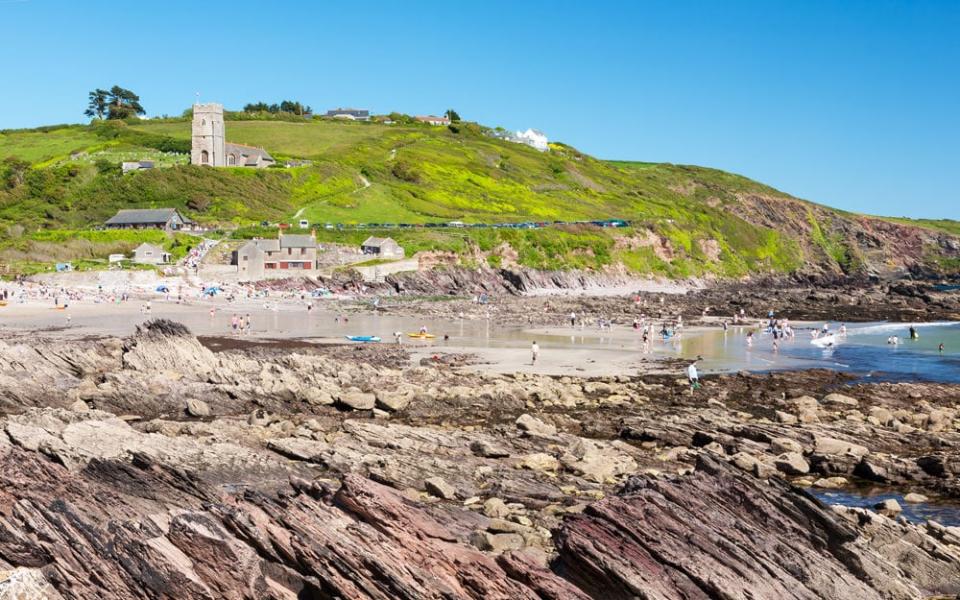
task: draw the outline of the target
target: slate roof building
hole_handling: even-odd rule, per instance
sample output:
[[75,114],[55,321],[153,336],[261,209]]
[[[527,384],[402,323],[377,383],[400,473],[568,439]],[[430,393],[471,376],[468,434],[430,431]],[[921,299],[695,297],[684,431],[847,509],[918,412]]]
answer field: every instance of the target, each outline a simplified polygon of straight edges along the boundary
[[317,267],[317,243],[315,234],[305,235],[285,235],[281,233],[277,239],[256,239],[248,241],[236,251],[235,258],[238,273],[250,279],[261,279],[269,272],[274,273],[278,271],[314,271]]
[[391,259],[403,259],[406,251],[395,241],[391,238],[380,238],[371,236],[364,241],[361,245],[361,249],[364,254],[374,255],[378,258]]
[[116,214],[104,223],[104,227],[111,229],[146,229],[151,228],[169,231],[189,230],[193,228],[196,223],[184,217],[174,208],[164,208],[160,209],[120,209]]
[[326,112],[325,116],[329,118],[336,118],[350,120],[368,121],[370,118],[369,110],[364,109],[346,108],[336,108]]
[[142,161],[126,161],[122,162],[122,173],[125,174],[135,171],[153,169],[155,165],[154,161],[148,160]]

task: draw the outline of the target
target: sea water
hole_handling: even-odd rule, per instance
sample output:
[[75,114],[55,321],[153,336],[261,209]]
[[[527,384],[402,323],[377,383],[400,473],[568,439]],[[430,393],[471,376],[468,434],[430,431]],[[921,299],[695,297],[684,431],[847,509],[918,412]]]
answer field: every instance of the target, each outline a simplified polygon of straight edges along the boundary
[[[787,356],[815,363],[823,363],[826,367],[848,371],[872,380],[895,381],[907,381],[960,382],[960,323],[956,322],[912,323],[919,337],[911,340],[909,330],[912,324],[898,323],[873,323],[849,325],[846,336],[838,336],[834,345],[826,348],[807,343],[783,345],[783,353]],[[889,343],[895,335],[898,343]],[[832,328],[835,332],[838,328],[835,323]]]

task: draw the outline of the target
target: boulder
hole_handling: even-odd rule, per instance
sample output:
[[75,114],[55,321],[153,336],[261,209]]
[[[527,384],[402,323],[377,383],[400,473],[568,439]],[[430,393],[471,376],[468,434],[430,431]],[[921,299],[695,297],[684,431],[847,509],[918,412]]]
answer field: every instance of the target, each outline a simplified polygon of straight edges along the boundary
[[502,458],[510,456],[510,451],[487,440],[476,440],[470,443],[470,451],[477,456],[489,458]]
[[831,405],[838,407],[855,407],[859,405],[859,401],[856,399],[846,395],[838,393],[829,393],[821,401],[822,404]]
[[434,496],[444,499],[450,500],[456,498],[456,490],[441,477],[432,477],[424,480],[424,486],[427,492]]
[[814,443],[814,453],[822,455],[850,455],[861,458],[869,453],[868,448],[860,445],[833,438],[822,436],[815,436]]
[[880,513],[889,516],[894,516],[902,512],[902,508],[898,502],[894,499],[888,499],[874,505],[874,508]]
[[206,403],[198,399],[187,399],[186,408],[187,414],[194,417],[206,417],[210,415],[210,408]]
[[506,505],[502,499],[495,497],[491,497],[484,502],[482,510],[483,514],[491,518],[498,518],[503,519],[507,517],[511,512],[510,508]]
[[80,399],[78,399],[72,403],[69,408],[75,412],[88,412],[90,409],[87,403]]
[[753,472],[756,464],[758,463],[758,459],[752,455],[745,452],[739,452],[730,457],[730,462],[731,462],[741,469],[748,472]]
[[781,411],[775,411],[775,415],[778,422],[784,424],[789,425],[796,424],[798,420],[796,416],[790,413]]
[[375,407],[376,401],[376,397],[372,394],[359,391],[351,391],[340,395],[339,399],[339,403],[349,408],[357,410],[371,410]]
[[787,403],[793,406],[797,411],[808,410],[812,410],[816,411],[819,407],[818,401],[814,398],[807,395],[791,398]]
[[788,452],[803,453],[803,446],[795,440],[788,438],[779,437],[771,440],[770,444],[772,452],[778,454]]
[[376,393],[376,402],[377,406],[385,410],[396,412],[405,409],[410,403],[413,395],[403,392],[385,391],[381,391]]
[[923,503],[928,501],[928,497],[922,494],[910,492],[903,496],[903,500],[908,503]]
[[848,480],[843,477],[829,477],[827,478],[820,478],[815,480],[812,484],[814,487],[826,489],[839,489],[844,487],[848,484]]
[[556,472],[559,468],[559,461],[554,457],[545,453],[534,453],[524,457],[519,464],[520,467],[536,471],[545,471]]
[[331,405],[334,403],[334,399],[330,393],[317,387],[306,387],[301,392],[302,398],[309,404],[314,406],[323,405]]
[[500,553],[510,550],[518,550],[524,547],[524,538],[520,535],[516,533],[492,533],[485,531],[474,531],[470,537],[470,542],[476,547],[481,550]]
[[780,455],[775,459],[774,464],[778,470],[788,475],[804,475],[810,472],[809,466],[807,462],[801,454],[794,452],[787,452]]
[[558,432],[555,426],[545,423],[537,418],[525,413],[516,420],[516,426],[530,435],[545,436],[553,436]]

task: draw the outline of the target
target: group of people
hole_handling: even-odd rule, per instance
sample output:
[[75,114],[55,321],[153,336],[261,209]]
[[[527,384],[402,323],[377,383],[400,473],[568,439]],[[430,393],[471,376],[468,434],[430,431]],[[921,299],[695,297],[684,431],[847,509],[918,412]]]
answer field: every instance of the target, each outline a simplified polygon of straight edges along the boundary
[[252,326],[251,318],[249,312],[245,316],[234,313],[231,317],[230,324],[233,335],[245,335],[249,334]]

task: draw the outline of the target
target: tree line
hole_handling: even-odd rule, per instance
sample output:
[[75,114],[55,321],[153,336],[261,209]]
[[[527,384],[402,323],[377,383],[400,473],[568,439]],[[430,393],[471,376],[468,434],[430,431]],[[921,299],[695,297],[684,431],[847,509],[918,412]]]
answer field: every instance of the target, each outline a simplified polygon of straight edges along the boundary
[[311,107],[298,101],[284,100],[283,102],[270,104],[263,102],[247,103],[243,108],[243,112],[252,113],[262,112],[273,113],[288,113],[302,116],[306,114],[311,114],[313,111]]

